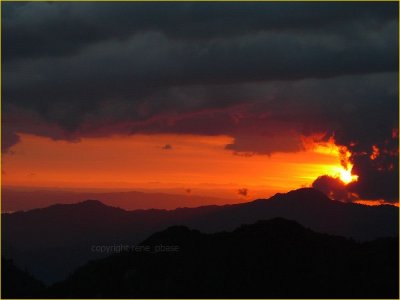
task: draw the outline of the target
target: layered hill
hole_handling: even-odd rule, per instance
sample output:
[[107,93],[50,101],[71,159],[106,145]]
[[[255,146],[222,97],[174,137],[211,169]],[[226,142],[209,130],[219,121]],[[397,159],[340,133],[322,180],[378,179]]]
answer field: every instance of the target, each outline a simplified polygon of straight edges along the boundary
[[156,209],[127,211],[119,208],[107,206],[95,199],[75,204],[54,205],[50,207],[2,215],[2,248],[4,257],[13,258],[16,265],[27,269],[38,278],[48,283],[63,279],[76,268],[89,260],[110,255],[110,251],[98,251],[92,246],[107,246],[116,244],[131,245],[139,243],[153,233],[174,225],[183,225],[208,233],[234,229],[241,224],[249,224],[262,220],[280,217],[296,221],[306,227],[319,232],[338,235],[362,241],[372,240],[381,237],[398,236],[399,212],[397,207],[387,205],[375,207],[340,202],[331,200],[322,193],[313,189],[300,189],[284,194],[277,194],[269,199],[261,199],[246,203],[220,206],[206,206],[195,208],[181,208],[173,210],[162,210]]
[[361,243],[341,237],[318,233],[303,227],[296,222],[279,218],[241,226],[234,231],[206,234],[181,226],[175,226],[153,235],[142,243],[140,250],[130,249],[123,253],[113,255],[107,258],[91,262],[80,268],[66,280],[52,286],[43,296],[53,298],[322,298],[398,298],[398,253],[399,249],[398,238],[387,238],[374,241]]

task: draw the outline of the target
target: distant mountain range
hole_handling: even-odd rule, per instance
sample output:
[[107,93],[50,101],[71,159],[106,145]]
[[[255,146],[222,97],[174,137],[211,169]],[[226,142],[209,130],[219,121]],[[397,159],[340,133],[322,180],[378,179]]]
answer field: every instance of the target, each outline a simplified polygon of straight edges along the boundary
[[128,211],[118,208],[107,206],[98,201],[91,200],[76,204],[56,205],[41,209],[2,215],[2,245],[3,255],[7,258],[12,258],[17,266],[27,270],[39,279],[49,283],[64,279],[77,267],[92,259],[108,256],[111,252],[98,252],[93,250],[95,246],[108,246],[117,244],[132,245],[139,243],[153,233],[175,225],[183,225],[208,233],[231,230],[242,224],[250,224],[257,221],[280,217],[296,221],[314,231],[342,236],[362,241],[372,240],[381,237],[398,236],[399,218],[399,208],[387,205],[374,207],[333,201],[320,192],[313,189],[300,189],[286,194],[277,194],[269,199],[263,199],[241,204],[192,208],[182,208],[170,211],[157,209]]
[[175,209],[179,207],[198,207],[201,205],[221,205],[231,203],[238,203],[244,201],[240,199],[227,199],[215,197],[197,195],[189,193],[185,194],[153,192],[125,191],[115,192],[81,192],[61,190],[25,190],[10,188],[2,188],[2,212],[11,212],[31,210],[37,208],[42,208],[57,204],[72,204],[81,202],[90,199],[96,199],[107,205],[118,207],[128,210],[145,209],[156,207],[159,209]]
[[318,233],[304,227],[296,222],[278,218],[265,221],[259,221],[251,225],[243,225],[231,232],[223,232],[207,234],[181,226],[174,226],[152,235],[138,246],[100,260],[91,261],[78,269],[64,281],[55,284],[34,294],[42,298],[219,298],[353,298],[398,299],[399,265],[399,238],[384,238],[369,242],[362,243],[342,237]]

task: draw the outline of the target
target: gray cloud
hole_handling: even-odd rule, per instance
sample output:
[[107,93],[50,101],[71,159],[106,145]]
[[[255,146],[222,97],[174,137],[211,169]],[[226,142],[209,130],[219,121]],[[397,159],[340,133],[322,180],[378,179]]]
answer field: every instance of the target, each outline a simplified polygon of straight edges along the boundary
[[388,21],[396,19],[395,3],[365,3],[361,4],[349,3],[117,3],[54,3],[48,2],[28,3],[4,3],[3,8],[3,28],[8,34],[4,36],[4,54],[5,60],[46,56],[73,55],[88,45],[105,40],[120,40],[136,34],[151,30],[161,32],[171,38],[190,39],[205,39],[232,36],[259,31],[283,31],[287,30],[314,31],[320,29],[332,31],[355,26],[360,22],[365,26],[374,27]]

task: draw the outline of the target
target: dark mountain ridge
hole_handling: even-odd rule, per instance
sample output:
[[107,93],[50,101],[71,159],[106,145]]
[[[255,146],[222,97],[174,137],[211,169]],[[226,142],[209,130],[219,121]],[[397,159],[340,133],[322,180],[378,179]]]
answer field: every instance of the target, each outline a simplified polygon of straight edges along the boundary
[[39,207],[44,208],[54,204],[75,204],[83,201],[87,199],[97,199],[107,205],[120,207],[127,210],[142,209],[152,207],[156,207],[162,209],[173,209],[185,205],[189,207],[197,207],[203,204],[216,204],[221,205],[235,201],[240,203],[240,199],[228,199],[192,194],[179,194],[178,191],[170,191],[173,193],[129,191],[99,192],[82,192],[63,190],[26,190],[7,187],[2,187],[2,211],[7,212],[13,212],[23,210],[25,211],[34,209]]
[[315,232],[300,225],[296,222],[279,218],[248,225],[243,225],[231,232],[207,234],[181,226],[175,226],[153,235],[140,244],[155,249],[160,245],[177,247],[178,251],[150,252],[127,252],[116,254],[101,260],[92,261],[75,271],[67,280],[58,283],[49,288],[45,296],[52,298],[382,298],[398,298],[398,238],[388,238],[362,243],[350,239]]
[[280,217],[296,221],[303,225],[316,231],[348,237],[363,241],[388,236],[398,236],[399,212],[397,207],[389,206],[372,207],[356,204],[344,203],[331,200],[320,192],[313,189],[301,189],[285,194],[277,194],[269,199],[261,199],[246,203],[220,206],[207,206],[196,208],[181,208],[169,211],[156,209],[127,211],[119,208],[107,206],[98,201],[91,200],[75,204],[59,205],[23,212],[2,215],[2,238],[3,256],[13,259],[16,265],[27,269],[38,278],[48,283],[63,279],[78,266],[89,260],[112,254],[92,251],[92,245],[110,245],[118,243],[129,245],[136,244],[153,233],[174,225],[185,225],[206,233],[231,230],[242,224],[250,224],[259,220]]
[[3,299],[18,298],[35,298],[39,297],[43,295],[45,289],[45,285],[30,274],[20,269],[15,266],[12,260],[6,259],[2,257],[1,266],[1,270],[2,274],[1,279],[1,295]]

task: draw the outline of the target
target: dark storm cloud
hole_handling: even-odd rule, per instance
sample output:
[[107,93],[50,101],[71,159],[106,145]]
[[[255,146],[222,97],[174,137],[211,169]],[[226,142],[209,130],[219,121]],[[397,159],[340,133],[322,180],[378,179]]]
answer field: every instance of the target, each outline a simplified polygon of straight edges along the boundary
[[17,135],[13,128],[7,128],[3,123],[2,128],[2,152],[7,152],[11,147],[12,146],[16,144],[20,141],[20,139],[19,135]]
[[348,202],[359,199],[368,200],[372,200],[381,199],[386,201],[395,203],[399,201],[399,193],[398,195],[399,181],[398,153],[396,157],[386,158],[389,163],[378,166],[366,155],[356,155],[353,159],[355,165],[354,166],[353,173],[360,174],[358,180],[347,185],[346,185],[339,179],[325,175],[318,177],[311,186],[325,193],[333,199]]
[[363,3],[362,5],[344,3],[340,4],[336,3],[225,3],[121,3],[117,5],[113,3],[53,3],[49,2],[35,3],[3,4],[3,24],[6,34],[4,38],[4,54],[6,59],[14,59],[22,57],[54,56],[72,54],[89,45],[100,41],[124,39],[134,34],[150,30],[161,32],[172,38],[191,39],[208,39],[212,37],[224,37],[257,31],[274,30],[315,30],[315,28],[334,30],[338,26],[357,26],[357,20],[368,21],[363,23],[371,26],[395,19],[397,13],[393,4]]
[[[379,190],[365,189],[374,179],[394,183],[393,165],[398,166],[398,137],[391,138],[392,128],[398,128],[398,52],[397,3],[116,3],[27,3],[2,3],[3,55],[3,147],[5,151],[19,141],[18,133],[30,133],[53,138],[77,141],[82,137],[106,136],[111,134],[160,133],[230,135],[234,141],[225,148],[239,154],[247,155],[302,151],[301,135],[325,132],[327,137],[334,134],[338,144],[347,146],[354,154],[354,171],[368,173],[351,192],[367,191],[365,197],[378,197]],[[373,144],[383,151],[378,161],[366,162],[361,158],[370,152]],[[393,200],[394,189],[384,197]]]
[[[139,102],[152,91],[166,87],[193,84],[221,84],[254,81],[299,79],[311,77],[322,78],[340,75],[389,71],[395,71],[397,66],[396,39],[397,27],[392,3],[357,5],[353,4],[265,3],[210,3],[206,4],[180,3],[33,3],[19,4],[7,3],[3,10],[4,51],[4,96],[8,103],[13,103],[39,111],[48,119],[59,123],[68,129],[74,129],[84,120],[82,114],[91,113],[104,101],[114,101]],[[161,112],[169,105],[161,99],[151,99]],[[192,99],[185,99],[185,103],[191,104]]]
[[348,190],[357,194],[362,199],[383,199],[389,202],[399,202],[399,172],[398,149],[398,145],[397,147],[391,148],[392,154],[381,155],[378,159],[374,160],[370,159],[369,155],[372,151],[366,155],[358,154],[354,155],[353,161],[354,161],[353,173],[360,174],[358,181],[351,184],[347,187]]
[[313,182],[312,187],[321,191],[333,199],[345,202],[350,202],[355,199],[348,190],[345,184],[338,178],[334,178],[330,176],[324,175],[319,177]]

